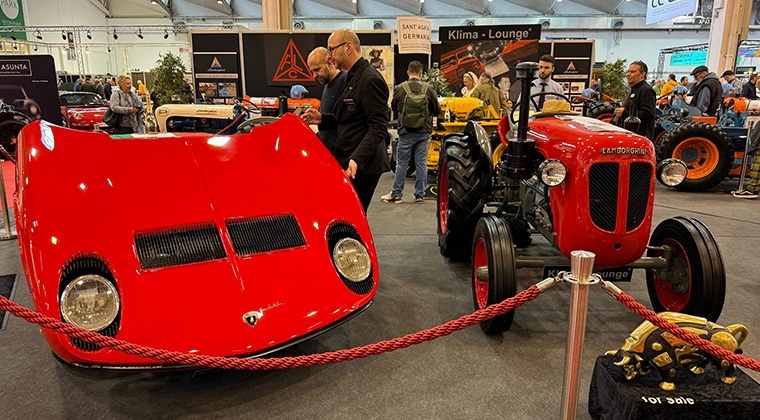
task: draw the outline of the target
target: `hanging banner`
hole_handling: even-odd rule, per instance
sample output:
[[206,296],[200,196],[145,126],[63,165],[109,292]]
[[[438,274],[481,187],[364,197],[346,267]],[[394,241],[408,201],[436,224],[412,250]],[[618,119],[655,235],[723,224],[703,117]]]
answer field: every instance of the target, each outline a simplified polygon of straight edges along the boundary
[[670,64],[672,66],[692,66],[706,65],[707,61],[707,50],[703,50],[699,51],[694,51],[674,53],[671,55]]
[[397,17],[398,39],[399,54],[422,54],[431,55],[431,24],[429,19],[418,17]]
[[[22,5],[23,0],[0,0],[0,26],[18,26],[22,27],[25,26],[24,14]],[[26,40],[26,33],[22,31],[18,32],[0,32],[0,37],[4,37],[9,38],[13,36],[17,39]]]
[[649,0],[647,3],[647,8],[646,23],[647,25],[696,12],[698,4],[698,0]]

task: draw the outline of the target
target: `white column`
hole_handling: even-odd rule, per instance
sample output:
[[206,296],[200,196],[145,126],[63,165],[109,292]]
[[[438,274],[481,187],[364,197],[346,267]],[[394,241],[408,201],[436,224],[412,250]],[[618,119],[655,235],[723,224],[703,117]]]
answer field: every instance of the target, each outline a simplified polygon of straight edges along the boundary
[[262,10],[264,29],[267,30],[292,30],[292,4],[290,0],[262,0]]
[[708,55],[707,66],[709,70],[719,75],[728,69],[734,69],[736,64],[736,56],[739,41],[747,39],[750,14],[751,14],[752,0],[714,0],[713,13],[708,46]]

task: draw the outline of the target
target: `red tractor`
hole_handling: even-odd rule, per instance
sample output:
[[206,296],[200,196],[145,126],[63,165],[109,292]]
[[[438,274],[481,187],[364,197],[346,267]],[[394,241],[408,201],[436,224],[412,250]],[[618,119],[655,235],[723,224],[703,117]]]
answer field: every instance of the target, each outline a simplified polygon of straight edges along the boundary
[[[515,123],[512,115],[501,120],[499,134],[507,152],[494,154],[487,133],[476,123],[469,123],[464,132],[447,135],[441,150],[438,183],[438,235],[441,254],[453,259],[472,259],[471,277],[475,307],[480,309],[516,295],[517,268],[544,268],[544,276],[569,264],[570,251],[587,250],[596,254],[595,266],[603,270],[602,277],[609,280],[630,280],[633,268],[644,268],[653,310],[689,313],[715,322],[721,313],[725,295],[725,272],[721,255],[714,237],[706,226],[693,218],[677,217],[660,222],[650,237],[655,186],[654,177],[667,186],[676,186],[686,178],[687,166],[678,159],[667,159],[657,164],[652,142],[627,130],[568,111],[547,112],[543,111]],[[521,249],[529,246],[536,231],[564,255],[545,256],[527,255]],[[480,324],[487,333],[496,334],[508,330],[514,317],[511,312]],[[526,81],[536,77],[537,64],[522,63],[517,66],[517,78]],[[521,117],[530,114],[525,100],[519,107]],[[529,98],[530,83],[523,83],[522,98]],[[484,208],[497,208],[485,215]]]

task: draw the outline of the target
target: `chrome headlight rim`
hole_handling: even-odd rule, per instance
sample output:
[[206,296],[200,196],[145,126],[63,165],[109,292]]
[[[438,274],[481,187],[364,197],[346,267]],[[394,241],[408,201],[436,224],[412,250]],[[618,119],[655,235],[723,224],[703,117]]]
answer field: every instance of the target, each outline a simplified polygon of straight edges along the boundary
[[[555,158],[551,158],[543,161],[539,166],[537,170],[537,176],[541,183],[549,187],[553,187],[561,185],[567,178],[567,168],[563,162]],[[560,180],[550,178],[549,171],[553,170],[559,170],[563,172]]]
[[[688,175],[688,167],[682,160],[675,158],[668,158],[658,162],[656,169],[656,176],[659,182],[665,186],[670,187],[675,187],[679,185],[684,181],[685,181]],[[668,178],[666,174],[666,170],[670,170],[674,168],[680,168],[683,173],[683,177]]]
[[[332,252],[332,258],[333,264],[340,275],[347,280],[354,283],[360,283],[368,279],[372,272],[372,262],[371,257],[367,248],[361,241],[351,236],[339,238],[333,247]],[[357,245],[363,252],[362,258],[366,258],[367,268],[360,275],[356,276],[350,274],[338,263],[339,259],[338,253],[342,247],[348,244]]]
[[[108,328],[118,318],[120,311],[120,297],[117,289],[114,283],[102,275],[92,274],[84,274],[77,277],[67,284],[60,296],[59,307],[63,320],[72,325],[94,332],[99,332]],[[77,286],[83,281],[93,281],[93,280],[105,286],[111,293],[115,300],[114,308],[111,314],[107,317],[105,321],[96,326],[80,325],[78,321],[70,317],[64,308],[67,300],[70,299],[70,295]]]

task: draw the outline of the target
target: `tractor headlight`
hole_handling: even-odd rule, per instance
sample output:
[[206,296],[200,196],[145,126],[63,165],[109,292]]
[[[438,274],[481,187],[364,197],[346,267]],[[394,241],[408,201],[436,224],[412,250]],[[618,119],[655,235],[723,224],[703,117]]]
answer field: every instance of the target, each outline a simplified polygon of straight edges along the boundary
[[676,186],[682,183],[687,178],[688,169],[685,163],[679,159],[671,158],[662,160],[657,166],[656,171],[657,179],[664,185],[670,187]]
[[336,243],[333,250],[333,260],[339,273],[347,279],[353,282],[360,282],[365,280],[369,276],[371,269],[371,262],[369,254],[365,246],[357,240],[352,238],[343,238]]
[[66,322],[91,331],[100,331],[109,326],[115,319],[119,311],[120,301],[116,288],[110,281],[98,275],[89,274],[80,276],[67,285],[62,294],[60,304],[61,312]]
[[567,175],[567,168],[562,162],[556,159],[549,159],[544,161],[539,165],[538,172],[539,178],[543,184],[552,187],[559,185],[564,181]]
[[83,116],[80,112],[76,111],[75,111],[72,116],[74,120],[80,120],[84,117]]

